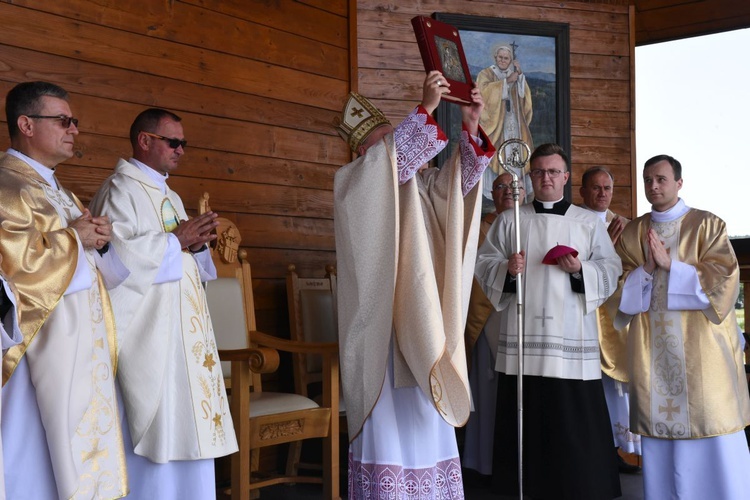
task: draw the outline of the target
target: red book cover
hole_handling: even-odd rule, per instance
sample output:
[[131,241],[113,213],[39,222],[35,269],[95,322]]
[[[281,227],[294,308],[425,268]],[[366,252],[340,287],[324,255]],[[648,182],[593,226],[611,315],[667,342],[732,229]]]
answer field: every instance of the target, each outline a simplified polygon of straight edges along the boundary
[[458,29],[450,25],[428,17],[416,16],[411,21],[426,71],[439,70],[450,84],[450,93],[441,98],[462,104],[471,104],[471,98],[472,80],[460,38]]

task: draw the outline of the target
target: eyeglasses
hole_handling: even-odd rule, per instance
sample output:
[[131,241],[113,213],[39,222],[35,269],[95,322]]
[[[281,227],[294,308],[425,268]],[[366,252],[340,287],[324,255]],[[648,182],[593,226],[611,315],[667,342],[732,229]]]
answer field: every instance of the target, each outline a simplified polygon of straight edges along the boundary
[[68,129],[70,127],[71,123],[77,127],[79,122],[80,121],[76,118],[64,115],[25,115],[30,118],[39,119],[55,119],[60,120],[62,125],[64,129]]
[[544,178],[545,174],[549,176],[550,179],[554,179],[560,176],[564,171],[557,169],[534,169],[530,171],[530,175],[535,178]]
[[[502,191],[506,189],[512,189],[512,185],[511,184],[507,184],[501,183],[493,187],[493,190],[500,190]],[[520,191],[525,189],[523,186],[519,186]]]
[[187,144],[187,141],[183,139],[171,138],[163,136],[157,134],[144,131],[140,131],[147,135],[167,142],[170,148],[175,149],[179,147],[185,148]]

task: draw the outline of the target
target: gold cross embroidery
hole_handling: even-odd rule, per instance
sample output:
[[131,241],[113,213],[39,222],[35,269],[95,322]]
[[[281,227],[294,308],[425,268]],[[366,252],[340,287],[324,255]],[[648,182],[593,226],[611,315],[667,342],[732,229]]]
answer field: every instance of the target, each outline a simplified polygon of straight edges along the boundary
[[672,327],[673,325],[673,321],[671,320],[664,320],[664,314],[662,313],[659,315],[660,319],[655,321],[655,327],[662,330],[666,333],[666,327]]
[[358,118],[362,118],[364,110],[365,109],[360,108],[352,107],[351,116],[355,116]]
[[91,442],[92,448],[90,451],[86,451],[81,453],[82,462],[91,461],[91,470],[95,472],[99,470],[99,460],[105,459],[108,457],[109,453],[107,449],[99,449],[99,439],[93,439]]
[[673,413],[680,414],[681,410],[680,406],[675,406],[673,398],[669,398],[665,401],[667,402],[667,407],[659,405],[659,413],[667,413],[667,421],[674,421]]

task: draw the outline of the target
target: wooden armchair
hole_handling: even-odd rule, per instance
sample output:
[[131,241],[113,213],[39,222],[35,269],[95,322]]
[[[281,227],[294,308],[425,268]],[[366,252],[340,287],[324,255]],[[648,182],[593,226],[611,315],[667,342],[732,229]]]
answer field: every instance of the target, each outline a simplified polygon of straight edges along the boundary
[[[298,277],[295,264],[289,264],[286,280],[291,339],[300,342],[338,342],[338,325],[336,303],[336,280],[335,267],[331,265],[326,266],[326,275],[322,278]],[[311,395],[311,385],[322,382],[324,377],[322,357],[318,355],[303,353],[293,353],[295,389],[297,393],[303,394],[316,400],[320,400],[320,392],[317,385],[312,387],[313,391]],[[301,442],[291,445],[287,465],[287,474],[296,474],[298,468],[316,468],[316,465],[300,463]],[[343,397],[339,394],[339,430],[346,432],[345,408]]]
[[[338,415],[339,379],[338,348],[337,343],[316,343],[289,341],[256,331],[255,315],[250,266],[246,259],[246,251],[239,248],[241,237],[234,223],[219,217],[218,238],[211,254],[217,269],[218,279],[207,283],[206,290],[210,312],[225,376],[230,376],[230,408],[239,445],[239,452],[231,456],[231,499],[249,500],[251,490],[282,483],[323,482],[324,499],[339,499],[339,419],[330,417]],[[262,390],[261,374],[275,371],[279,362],[278,350],[299,354],[319,354],[323,361],[323,392],[321,405],[300,394],[275,393]],[[303,440],[310,438],[323,438],[323,477],[307,477],[276,474],[261,478],[257,474],[260,448]],[[208,194],[201,201],[201,213],[208,211]]]

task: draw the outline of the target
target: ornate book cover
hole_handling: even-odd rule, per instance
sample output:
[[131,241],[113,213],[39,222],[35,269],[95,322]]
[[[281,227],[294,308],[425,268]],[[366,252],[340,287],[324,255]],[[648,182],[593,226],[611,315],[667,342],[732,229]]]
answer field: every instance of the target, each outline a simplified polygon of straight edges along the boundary
[[471,104],[471,98],[472,80],[460,38],[458,29],[450,25],[428,17],[416,16],[411,20],[424,65],[427,72],[434,70],[439,70],[450,84],[450,94],[442,95],[443,99],[463,104]]

